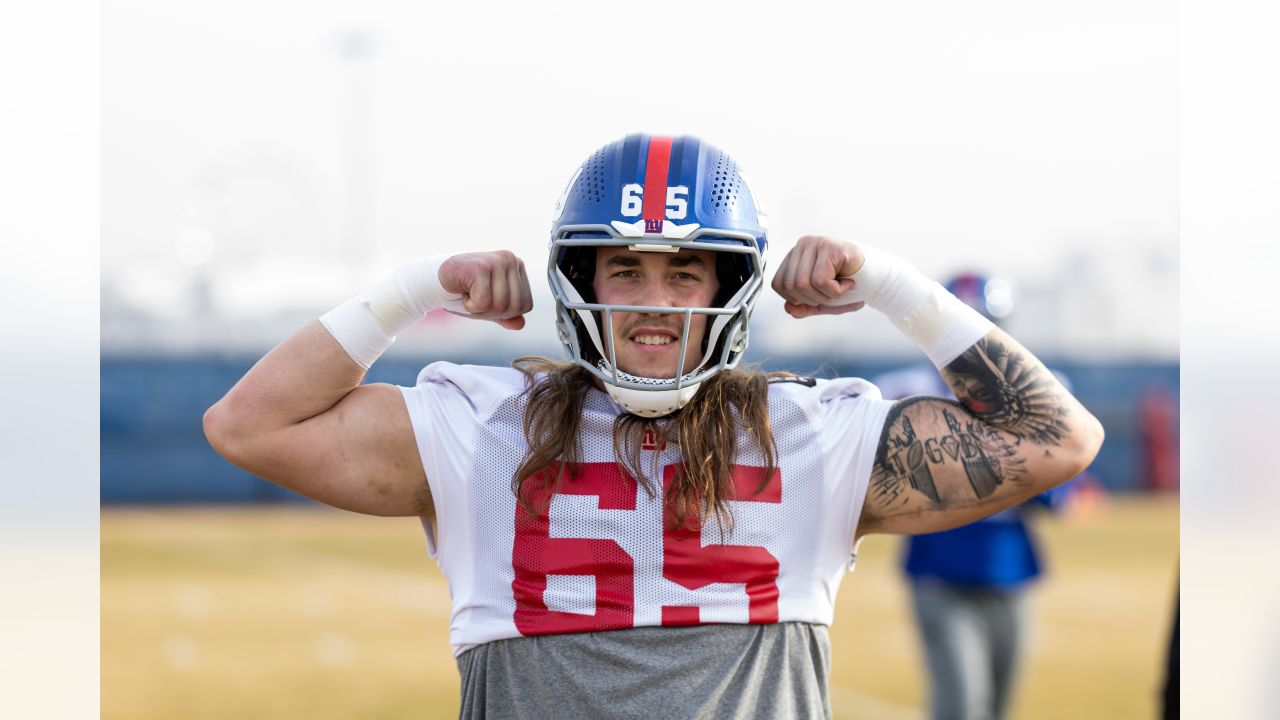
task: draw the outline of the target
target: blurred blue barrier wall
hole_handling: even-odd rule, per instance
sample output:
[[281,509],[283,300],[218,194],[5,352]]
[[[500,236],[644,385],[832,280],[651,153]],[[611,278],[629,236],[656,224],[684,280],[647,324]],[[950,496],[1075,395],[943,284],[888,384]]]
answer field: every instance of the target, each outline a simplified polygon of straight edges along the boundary
[[[217,456],[204,439],[201,424],[203,411],[223,395],[257,358],[188,357],[184,358],[104,357],[101,364],[101,499],[103,503],[275,502],[302,499],[297,495],[236,468]],[[1085,363],[1047,360],[1048,365],[1070,377],[1077,395],[1100,419],[1108,431],[1105,445],[1091,469],[1107,488],[1120,492],[1141,489],[1142,467],[1138,403],[1145,392],[1163,388],[1177,403],[1180,371],[1177,363]],[[898,362],[855,362],[796,357],[778,361],[755,359],[764,369],[788,370],[822,377],[857,376],[872,378],[902,364]],[[422,364],[411,360],[384,357],[371,371],[368,381],[412,385]],[[508,361],[478,358],[473,362],[502,365]]]

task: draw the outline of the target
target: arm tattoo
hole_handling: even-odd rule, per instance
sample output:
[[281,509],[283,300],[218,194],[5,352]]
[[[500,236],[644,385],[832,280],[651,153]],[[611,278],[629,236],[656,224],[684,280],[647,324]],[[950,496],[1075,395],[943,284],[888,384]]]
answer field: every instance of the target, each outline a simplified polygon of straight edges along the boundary
[[1019,350],[1010,348],[998,339],[983,338],[943,369],[942,374],[961,404],[978,418],[1026,440],[1045,446],[1058,446],[1070,430],[1063,420],[1068,412],[1061,395],[1062,389],[1054,377],[1039,363]]
[[[924,497],[934,506],[964,504],[984,499],[993,493],[1002,483],[1019,479],[1025,471],[1025,460],[1016,455],[1022,438],[1007,435],[979,419],[956,403],[936,398],[916,397],[895,404],[886,419],[870,480],[870,491],[877,504],[886,509],[900,508],[908,504],[912,495],[908,490]],[[956,497],[954,488],[940,488],[934,481],[934,468],[957,463],[961,465],[969,482],[969,488]],[[926,437],[918,435],[908,414],[933,427],[945,426],[945,431],[935,432]]]
[[[955,393],[958,403],[937,398],[913,397],[895,404],[887,417],[871,475],[870,497],[885,510],[903,510],[925,501],[927,508],[954,507],[977,503],[992,495],[1003,483],[1024,480],[1026,459],[1018,453],[1024,441],[1049,449],[1058,446],[1071,431],[1064,420],[1068,413],[1060,384],[1036,359],[997,338],[983,338],[943,369],[943,376]],[[968,483],[938,484],[934,475],[948,465],[962,468]]]

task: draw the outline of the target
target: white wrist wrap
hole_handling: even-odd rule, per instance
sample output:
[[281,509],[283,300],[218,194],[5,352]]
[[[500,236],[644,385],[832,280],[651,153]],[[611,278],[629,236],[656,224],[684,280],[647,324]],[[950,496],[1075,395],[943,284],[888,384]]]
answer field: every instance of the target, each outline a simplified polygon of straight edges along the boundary
[[366,369],[391,346],[397,335],[418,322],[431,310],[442,307],[465,314],[462,295],[447,293],[440,284],[438,270],[448,256],[434,256],[411,261],[366,291],[352,298],[320,317],[320,321],[356,363]]
[[885,314],[897,328],[920,347],[937,368],[943,368],[994,328],[992,322],[920,272],[908,262],[885,251],[859,244],[865,259],[863,266],[853,276],[855,288],[839,300],[840,305],[861,301]]

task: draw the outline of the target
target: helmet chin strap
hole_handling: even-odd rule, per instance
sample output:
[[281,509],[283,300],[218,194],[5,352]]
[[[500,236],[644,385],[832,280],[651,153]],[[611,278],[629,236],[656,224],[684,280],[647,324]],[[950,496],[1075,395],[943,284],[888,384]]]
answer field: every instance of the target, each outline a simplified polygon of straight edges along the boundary
[[[644,390],[622,387],[606,382],[605,387],[611,398],[629,413],[648,418],[661,417],[670,414],[683,407],[696,395],[700,382],[681,386],[679,390],[672,389],[662,390]],[[620,378],[640,384],[664,384],[674,381],[637,376],[618,369],[617,373]],[[600,360],[598,366],[609,374],[613,372],[606,360]],[[685,378],[691,377],[693,373],[688,373]]]

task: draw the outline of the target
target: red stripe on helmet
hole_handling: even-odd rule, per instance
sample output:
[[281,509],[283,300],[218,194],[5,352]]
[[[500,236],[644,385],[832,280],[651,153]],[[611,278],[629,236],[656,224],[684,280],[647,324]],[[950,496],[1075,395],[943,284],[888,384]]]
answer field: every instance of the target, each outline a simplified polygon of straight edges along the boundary
[[[650,139],[647,158],[643,197],[642,216],[646,223],[646,232],[661,232],[661,226],[665,213],[667,194],[667,187],[671,150],[673,140],[672,136],[655,136]],[[656,225],[657,230],[649,230],[650,225]]]

